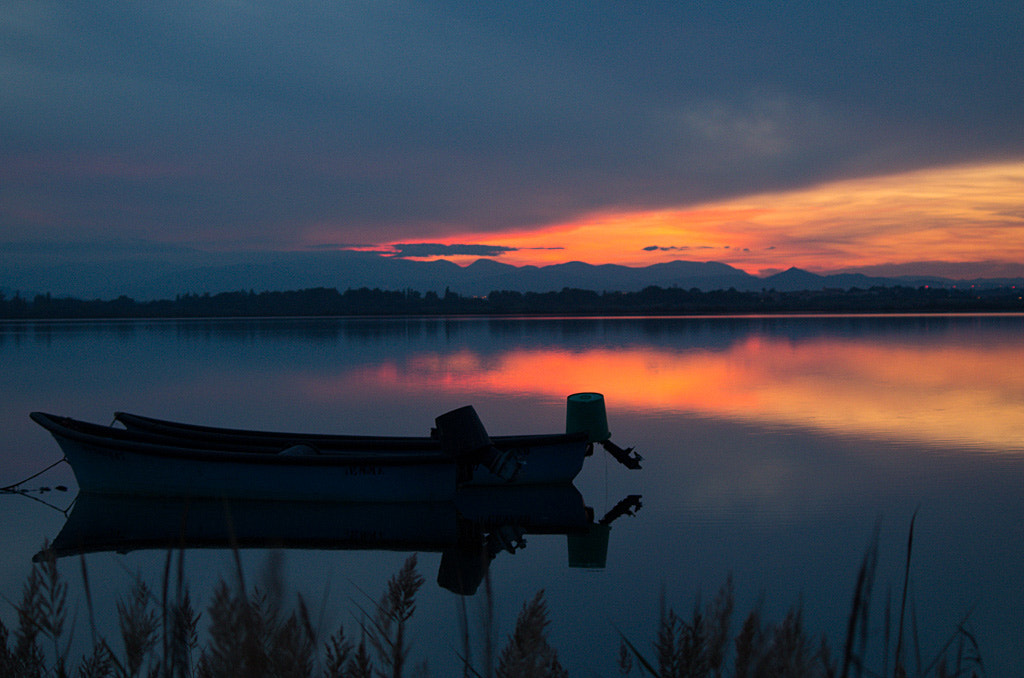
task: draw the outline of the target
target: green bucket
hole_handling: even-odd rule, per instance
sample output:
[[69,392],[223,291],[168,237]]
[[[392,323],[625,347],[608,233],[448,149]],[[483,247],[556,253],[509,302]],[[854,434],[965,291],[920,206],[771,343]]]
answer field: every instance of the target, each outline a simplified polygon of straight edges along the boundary
[[591,442],[602,442],[610,438],[603,394],[598,393],[574,393],[567,398],[566,433],[587,432]]
[[583,533],[571,533],[567,535],[568,557],[568,563],[570,568],[603,569],[606,565],[611,525],[593,524]]

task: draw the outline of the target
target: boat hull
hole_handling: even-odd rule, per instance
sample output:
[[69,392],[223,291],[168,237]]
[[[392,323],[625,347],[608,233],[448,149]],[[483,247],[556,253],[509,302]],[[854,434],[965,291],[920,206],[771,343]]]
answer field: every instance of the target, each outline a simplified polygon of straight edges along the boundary
[[484,486],[568,484],[579,474],[589,447],[585,437],[564,435],[521,436],[505,440],[504,450],[522,463],[512,480],[494,474],[479,462],[449,454],[432,438],[390,438],[268,435],[262,438],[254,431],[235,436],[225,433],[204,436],[198,431],[160,432],[114,428],[36,412],[31,417],[54,436],[69,462],[82,491],[105,494],[172,496],[188,495],[221,498],[369,502],[425,502],[450,500],[459,486]]
[[494,486],[507,485],[566,484],[572,482],[582,469],[588,448],[586,441],[568,440],[560,442],[554,441],[539,444],[525,444],[507,449],[523,463],[516,476],[510,481],[492,473],[487,467],[479,464],[472,467],[472,477],[464,484],[470,486]]
[[82,491],[107,494],[165,496],[187,495],[218,498],[366,502],[422,502],[451,500],[456,490],[457,462],[444,454],[311,455],[307,456],[229,451],[153,443],[118,430],[105,428],[34,413],[33,418],[53,434],[70,464]]
[[[438,439],[427,437],[387,437],[317,434],[246,430],[203,426],[163,420],[118,411],[114,417],[129,430],[159,437],[179,444],[183,441],[214,441],[220,444],[245,446],[249,450],[262,449],[275,450],[287,445],[300,444],[310,445],[327,453],[372,454],[385,450],[424,454],[442,453],[442,444]],[[591,447],[585,434],[540,434],[542,435],[491,436],[492,444],[501,452],[508,452],[522,462],[519,472],[512,481],[494,474],[483,465],[473,465],[471,476],[463,483],[474,486],[493,486],[510,484],[548,484],[571,483],[580,472]]]

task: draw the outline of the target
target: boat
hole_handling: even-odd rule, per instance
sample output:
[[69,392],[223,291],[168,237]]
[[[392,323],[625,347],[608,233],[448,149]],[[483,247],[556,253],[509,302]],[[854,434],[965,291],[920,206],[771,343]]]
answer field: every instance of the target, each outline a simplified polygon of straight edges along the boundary
[[181,440],[174,442],[151,435],[34,411],[30,417],[54,436],[72,468],[81,491],[105,494],[173,496],[190,495],[218,498],[246,498],[280,500],[413,501],[441,501],[451,499],[457,487],[457,458],[443,452],[386,451],[316,454],[309,448],[291,446],[271,452],[224,443]]
[[639,495],[629,495],[598,521],[574,485],[461,488],[449,502],[330,502],[243,500],[222,500],[193,496],[163,497],[79,493],[60,532],[33,560],[39,561],[91,553],[148,550],[273,548],[307,550],[364,550],[442,553],[437,582],[444,588],[463,595],[474,594],[493,560],[503,553],[515,554],[526,547],[529,535],[566,535],[569,567],[603,568],[607,554],[611,522],[624,515],[633,515],[641,506]]
[[[584,456],[589,456],[595,443],[599,444],[618,461],[630,469],[640,469],[642,458],[631,448],[621,449],[611,441],[602,395],[597,393],[579,393],[568,396],[567,404],[566,434],[488,436],[474,413],[464,412],[473,408],[468,406],[439,417],[430,437],[402,437],[318,434],[225,428],[172,421],[126,412],[115,412],[114,419],[128,430],[147,433],[171,440],[202,440],[244,446],[250,449],[278,449],[290,445],[306,445],[323,450],[358,450],[371,452],[377,450],[434,451],[444,447],[444,424],[446,420],[455,420],[456,424],[447,426],[460,431],[470,430],[482,439],[481,446],[493,446],[499,452],[510,452],[511,456],[521,460],[516,481],[524,484],[570,481],[580,472],[574,463],[567,463],[559,469],[552,468],[552,460],[576,459],[564,445],[574,446],[581,433],[586,433],[588,446]],[[488,464],[476,466],[470,485],[503,484],[507,479],[492,472]]]
[[[125,412],[116,412],[114,420],[133,432],[144,433],[173,444],[210,441],[239,447],[251,451],[276,452],[295,445],[306,446],[327,454],[374,454],[399,450],[411,454],[439,454],[445,450],[445,443],[436,432],[432,437],[412,437],[339,435],[247,430],[213,427],[163,420]],[[504,485],[511,479],[515,484],[545,484],[571,482],[581,470],[586,456],[592,455],[592,446],[586,433],[569,434],[541,434],[488,437],[494,456],[504,455],[504,460],[513,465],[514,470],[497,471],[499,461],[472,464],[468,469],[469,477],[464,477],[459,484],[482,485]],[[489,450],[486,441],[481,441],[481,447]]]
[[105,426],[40,412],[29,415],[55,437],[71,466],[82,491],[107,494],[186,495],[251,499],[409,502],[450,500],[458,487],[572,483],[595,442],[610,446],[601,394],[570,395],[566,434],[489,437],[472,406],[465,406],[436,417],[434,435],[423,438],[354,436],[247,431],[186,425],[123,414],[117,418],[126,427]]

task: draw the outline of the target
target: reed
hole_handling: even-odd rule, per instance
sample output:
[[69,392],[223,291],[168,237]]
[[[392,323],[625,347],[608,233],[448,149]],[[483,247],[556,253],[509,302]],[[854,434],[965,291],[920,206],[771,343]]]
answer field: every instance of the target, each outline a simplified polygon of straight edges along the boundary
[[549,624],[548,609],[541,590],[536,593],[533,599],[524,605],[517,618],[514,630],[505,647],[500,653],[496,673],[497,678],[568,678],[568,673],[558,661],[557,652],[549,643],[547,637],[547,628]]
[[407,559],[401,569],[388,581],[385,591],[371,614],[362,609],[364,621],[360,623],[362,635],[369,642],[382,666],[378,673],[383,676],[398,678],[402,675],[410,653],[410,642],[408,638],[408,625],[416,609],[415,596],[425,581],[416,569],[417,559],[415,554]]
[[[295,678],[396,678],[430,675],[425,664],[411,666],[414,645],[410,631],[419,591],[424,583],[413,554],[389,580],[382,595],[370,606],[358,606],[354,637],[341,625],[332,635],[322,638],[301,595],[288,601],[279,562],[272,560],[264,586],[247,587],[241,576],[219,581],[206,608],[204,642],[199,642],[199,622],[179,558],[176,578],[170,575],[172,559],[170,552],[161,591],[155,592],[138,577],[127,594],[116,603],[118,625],[116,643],[112,644],[95,627],[87,568],[81,560],[92,646],[76,663],[69,660],[75,622],[68,609],[67,587],[53,558],[33,564],[16,605],[17,625],[11,631],[0,621],[0,676],[107,678],[212,678],[248,676]],[[685,616],[677,613],[662,596],[651,656],[621,632],[618,658],[608,670],[622,676],[654,676],[658,678],[772,678],[778,676],[825,678],[853,675],[964,677],[985,674],[979,644],[962,619],[939,652],[926,662],[917,643],[913,596],[909,594],[911,531],[898,629],[886,620],[884,669],[870,672],[865,666],[868,613],[877,558],[877,532],[859,569],[842,655],[834,659],[827,641],[807,631],[801,605],[793,606],[780,622],[765,620],[760,603],[747,613],[734,633],[735,599],[731,576],[705,606],[698,598]],[[496,655],[486,652],[484,673],[501,678],[569,678],[549,640],[550,612],[542,590],[522,605],[511,634]],[[483,676],[470,663],[466,637],[466,656],[462,658],[464,676]],[[902,655],[911,644],[917,671],[911,674]],[[895,658],[888,657],[889,633],[897,634]],[[909,635],[903,632],[903,616],[909,606],[911,627]],[[885,620],[892,616],[887,603]]]
[[654,648],[656,660],[652,662],[623,635],[618,668],[622,675],[632,675],[633,659],[637,660],[640,673],[662,678],[719,678],[730,675],[739,678],[788,676],[809,677],[830,677],[836,675],[836,667],[830,656],[826,639],[814,640],[805,632],[801,606],[792,607],[781,623],[774,624],[763,621],[760,603],[747,614],[736,636],[732,639],[730,632],[734,600],[732,580],[730,576],[710,604],[702,607],[698,599],[688,617],[684,618],[666,606],[663,598]]

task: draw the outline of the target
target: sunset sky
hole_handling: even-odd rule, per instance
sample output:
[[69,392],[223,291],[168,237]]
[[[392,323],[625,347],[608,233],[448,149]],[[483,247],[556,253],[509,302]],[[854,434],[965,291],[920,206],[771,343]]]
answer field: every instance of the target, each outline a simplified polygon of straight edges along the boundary
[[515,265],[581,261],[642,266],[676,259],[725,262],[757,275],[796,266],[818,272],[854,269],[882,274],[932,273],[954,277],[1024,275],[1024,4],[999,0],[917,3],[711,2],[358,2],[209,0],[165,3],[0,0],[0,247],[115,249],[154,252],[188,248],[210,252],[351,249],[424,259],[442,256],[463,265],[485,255]]

